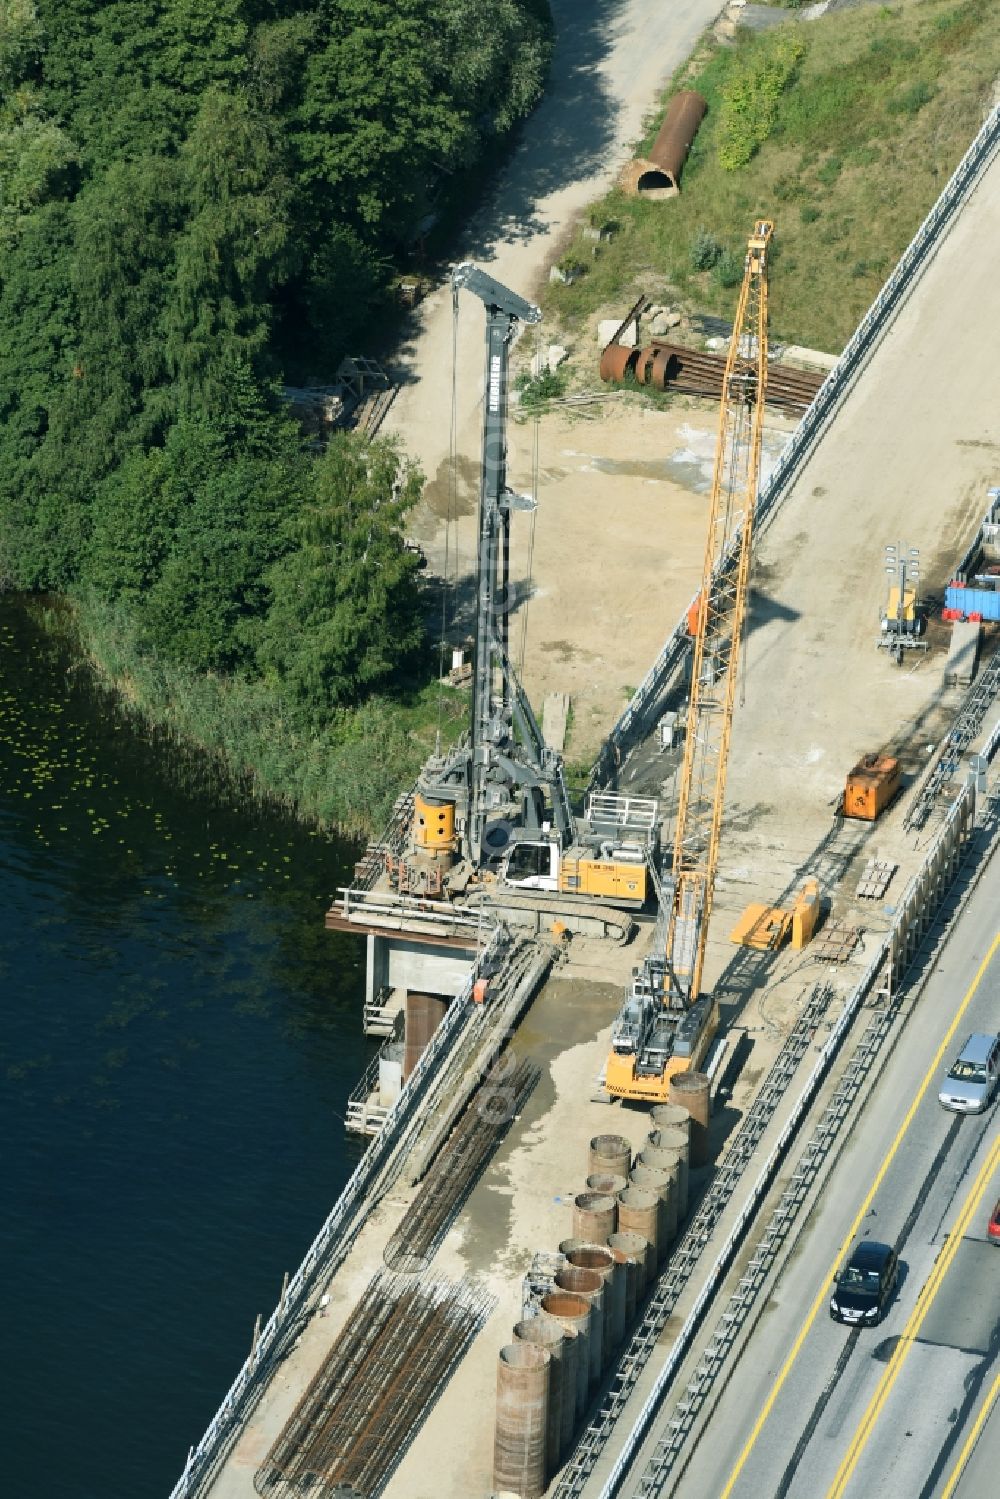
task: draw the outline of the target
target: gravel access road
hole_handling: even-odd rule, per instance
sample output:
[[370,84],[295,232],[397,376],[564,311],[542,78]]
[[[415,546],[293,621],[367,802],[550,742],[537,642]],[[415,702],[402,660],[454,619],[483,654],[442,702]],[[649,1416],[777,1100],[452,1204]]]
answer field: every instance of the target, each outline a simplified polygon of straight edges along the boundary
[[[541,104],[525,124],[519,144],[484,208],[469,221],[455,260],[474,260],[507,286],[529,298],[537,294],[539,283],[579,214],[612,183],[668,77],[690,53],[698,37],[721,10],[718,0],[552,0],[557,39],[549,84]],[[445,280],[419,307],[416,336],[393,362],[404,383],[383,430],[397,433],[432,485],[442,484],[449,458],[452,363],[452,299]],[[479,463],[484,317],[480,303],[463,296],[458,329],[457,450],[464,459]],[[420,533],[433,567],[436,561],[435,532],[444,530],[442,515],[421,518]]]

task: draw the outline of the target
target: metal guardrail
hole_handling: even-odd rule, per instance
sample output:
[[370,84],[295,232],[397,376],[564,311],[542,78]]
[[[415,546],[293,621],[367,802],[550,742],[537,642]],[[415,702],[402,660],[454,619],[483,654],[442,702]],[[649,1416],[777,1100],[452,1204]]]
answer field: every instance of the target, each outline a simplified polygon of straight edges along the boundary
[[904,819],[903,826],[906,831],[922,830],[929,819],[941,792],[960,770],[962,758],[977,736],[989,710],[1000,691],[1000,652],[998,652],[966,693],[960,710],[936,758],[934,765]]
[[891,1029],[894,1016],[891,1006],[882,1006],[868,1026],[835,1093],[804,1148],[802,1156],[735,1290],[717,1321],[712,1337],[685,1389],[633,1493],[635,1499],[651,1499],[660,1494],[692,1430],[694,1423],[722,1370],[806,1199]]
[[980,752],[985,757],[988,762],[992,761],[1000,744],[1000,719],[998,719]]
[[[757,503],[758,528],[770,519],[779,501],[808,458],[822,432],[842,404],[861,369],[894,314],[932,254],[950,220],[1000,145],[1000,105],[993,109],[815,397],[760,492]],[[610,786],[630,753],[651,728],[655,710],[688,649],[686,610],[648,673],[603,744],[592,771],[588,789]]]
[[213,1472],[236,1430],[247,1417],[250,1401],[261,1392],[271,1361],[281,1355],[283,1339],[295,1328],[319,1272],[329,1266],[331,1252],[357,1218],[367,1198],[405,1134],[417,1106],[442,1059],[459,1036],[468,1018],[479,1010],[472,1000],[472,989],[481,965],[497,956],[510,940],[505,927],[497,926],[475,964],[463,988],[451,1005],[418,1061],[398,1099],[389,1110],[381,1132],[366,1151],[288,1285],[198,1445],[189,1454],[184,1472],[171,1492],[170,1499],[192,1499]]
[[[792,1142],[859,1011],[890,956],[893,933],[892,928],[883,939],[856,987],[849,997],[797,1099],[788,1120],[765,1163],[745,1205],[721,1249],[624,1444],[611,1473],[601,1489],[600,1499],[614,1499],[650,1430],[668,1388],[672,1384],[716,1295],[767,1195]],[[964,787],[953,803],[947,819],[928,852],[923,867],[930,867],[939,857],[942,844],[947,838],[960,836],[969,789]],[[920,887],[920,870],[912,878],[899,904],[905,912],[907,896]],[[941,885],[934,886],[935,905],[940,903],[948,887]],[[582,1485],[565,1492],[579,1494]],[[556,1493],[563,1499],[562,1486]]]

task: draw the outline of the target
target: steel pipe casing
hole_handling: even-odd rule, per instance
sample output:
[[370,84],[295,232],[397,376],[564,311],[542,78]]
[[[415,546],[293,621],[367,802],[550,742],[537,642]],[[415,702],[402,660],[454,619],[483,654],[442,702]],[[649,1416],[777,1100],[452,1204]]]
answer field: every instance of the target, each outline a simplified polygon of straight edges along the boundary
[[583,1297],[556,1289],[543,1297],[541,1303],[542,1312],[560,1322],[567,1335],[573,1335],[576,1355],[574,1364],[575,1372],[575,1399],[573,1415],[574,1426],[582,1420],[586,1412],[590,1379],[590,1355],[589,1346],[592,1311],[590,1303]]
[[591,1310],[589,1325],[589,1381],[591,1388],[598,1382],[604,1361],[603,1313],[604,1283],[602,1276],[595,1271],[567,1264],[556,1276],[557,1290],[569,1292],[587,1301]]
[[514,1341],[546,1349],[550,1355],[548,1400],[546,1423],[546,1476],[553,1474],[559,1464],[563,1438],[563,1398],[568,1398],[574,1410],[576,1397],[574,1369],[572,1387],[564,1393],[564,1382],[569,1369],[564,1360],[564,1329],[558,1321],[543,1314],[517,1322],[513,1330]]
[[547,1485],[548,1411],[551,1357],[547,1349],[524,1341],[503,1346],[498,1356],[496,1421],[494,1449],[494,1488],[518,1494],[521,1499],[540,1499]]
[[590,1142],[588,1174],[602,1173],[623,1175],[627,1177],[632,1161],[632,1144],[625,1136],[610,1134],[603,1134],[593,1137]]

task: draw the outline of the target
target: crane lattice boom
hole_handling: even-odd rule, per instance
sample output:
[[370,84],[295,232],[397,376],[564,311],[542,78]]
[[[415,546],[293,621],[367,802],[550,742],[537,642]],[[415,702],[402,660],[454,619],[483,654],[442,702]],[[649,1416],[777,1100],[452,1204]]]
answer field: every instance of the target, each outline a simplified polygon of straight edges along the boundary
[[667,923],[666,971],[670,1003],[687,1008],[699,995],[717,866],[740,645],[746,616],[754,517],[758,484],[767,374],[767,249],[774,225],[758,220],[748,243],[744,274],[724,378],[710,506],[710,517],[698,606],[685,751],[681,776],[672,870],[673,896]]

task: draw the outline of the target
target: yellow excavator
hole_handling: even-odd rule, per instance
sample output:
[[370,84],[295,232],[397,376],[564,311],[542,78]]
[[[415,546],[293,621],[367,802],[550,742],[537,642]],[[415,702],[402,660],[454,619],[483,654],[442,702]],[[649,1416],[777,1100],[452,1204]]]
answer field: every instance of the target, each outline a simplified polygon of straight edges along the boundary
[[651,953],[637,969],[613,1029],[606,1073],[606,1091],[614,1097],[656,1103],[667,1099],[671,1075],[700,1066],[719,1025],[717,1000],[700,992],[717,868],[740,646],[746,617],[767,377],[767,256],[774,225],[761,219],[749,238],[742,284],[724,378],[701,589],[691,613],[694,641],[686,736],[671,869],[664,883],[660,913]]

